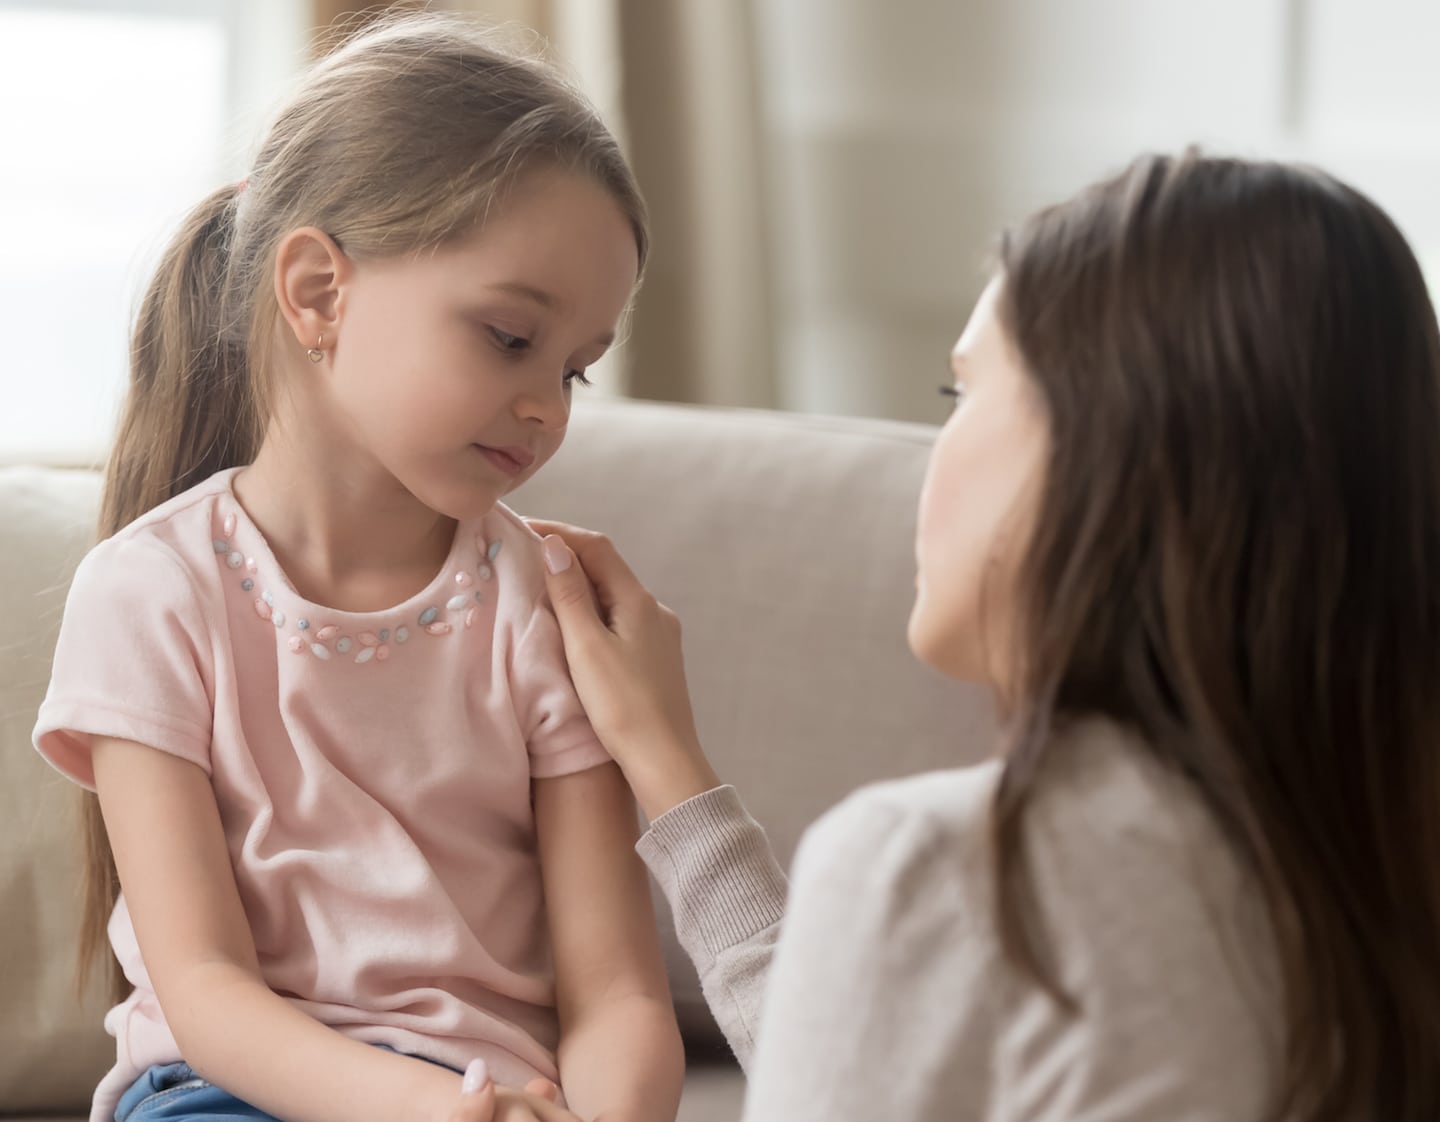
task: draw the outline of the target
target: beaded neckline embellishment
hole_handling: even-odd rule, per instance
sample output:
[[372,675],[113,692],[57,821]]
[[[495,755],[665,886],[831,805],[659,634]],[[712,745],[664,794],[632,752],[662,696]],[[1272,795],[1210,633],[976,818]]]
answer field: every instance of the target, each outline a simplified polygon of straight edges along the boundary
[[225,566],[236,574],[241,591],[253,597],[253,608],[257,618],[282,633],[289,625],[294,626],[285,643],[297,655],[308,654],[321,661],[343,660],[361,665],[389,660],[394,645],[404,645],[417,633],[439,638],[474,626],[486,593],[475,582],[494,582],[494,563],[504,543],[476,535],[475,542],[480,560],[472,570],[462,567],[452,574],[454,593],[443,601],[427,605],[411,620],[407,617],[397,618],[394,626],[349,633],[336,624],[301,617],[290,621],[268,589],[257,590],[256,579],[259,567],[256,559],[233,547],[238,516],[230,512],[222,519],[221,536],[211,540],[215,555],[223,557]]

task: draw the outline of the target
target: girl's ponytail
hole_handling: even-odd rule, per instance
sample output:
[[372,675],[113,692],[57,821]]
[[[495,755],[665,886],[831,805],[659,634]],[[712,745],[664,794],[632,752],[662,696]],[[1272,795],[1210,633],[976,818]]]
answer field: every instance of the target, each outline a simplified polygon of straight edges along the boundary
[[99,529],[102,537],[111,535],[136,518],[221,469],[249,462],[257,448],[257,425],[252,386],[246,372],[244,327],[235,325],[236,301],[231,294],[229,250],[240,191],[233,185],[216,190],[188,215],[181,229],[165,253],[141,305],[131,342],[130,385],[114,445],[108,461]]
[[[229,251],[239,193],[233,184],[215,191],[189,214],[167,250],[141,303],[131,342],[130,382],[117,434],[106,468],[99,527],[100,538],[109,537],[136,518],[222,469],[250,462],[258,446],[255,392],[246,370],[244,329],[234,322]],[[106,948],[106,927],[119,895],[119,882],[96,796],[86,792],[82,809],[85,880],[78,968],[79,985],[83,988],[96,959]],[[129,990],[112,956],[107,973],[117,1001]]]

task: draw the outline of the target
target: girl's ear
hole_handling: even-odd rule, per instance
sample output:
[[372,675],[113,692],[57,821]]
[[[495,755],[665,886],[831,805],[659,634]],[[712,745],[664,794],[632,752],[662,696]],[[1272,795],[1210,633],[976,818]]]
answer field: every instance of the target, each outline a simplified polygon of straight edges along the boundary
[[334,345],[339,323],[343,288],[353,273],[353,264],[329,235],[315,227],[307,226],[291,231],[277,247],[274,281],[275,294],[280,312],[299,346],[306,350],[327,350]]

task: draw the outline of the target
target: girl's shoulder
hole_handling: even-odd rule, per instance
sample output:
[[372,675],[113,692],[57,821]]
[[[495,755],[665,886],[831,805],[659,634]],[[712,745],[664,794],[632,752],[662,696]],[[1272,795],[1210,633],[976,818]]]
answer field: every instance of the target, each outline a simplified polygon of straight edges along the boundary
[[492,574],[502,582],[507,600],[518,607],[532,607],[547,601],[540,538],[518,514],[502,503],[498,503],[481,518],[475,530],[476,544],[479,549],[483,576],[488,580]]
[[539,554],[540,537],[519,514],[503,503],[497,502],[491,510],[481,517],[480,521],[482,526],[502,540],[526,543],[526,547],[533,547],[537,558]]
[[235,532],[234,520],[220,513],[221,499],[231,493],[230,483],[239,468],[230,468],[217,473],[151,509],[94,546],[89,553],[103,555],[120,550],[131,544],[148,545],[173,554],[178,560],[196,557],[208,562],[215,554],[225,555],[229,551],[219,548]]
[[222,496],[229,494],[229,481],[238,469],[226,469],[155,507],[93,546],[82,560],[72,583],[72,596],[76,589],[107,589],[119,595],[141,596],[159,600],[192,595],[204,574],[235,557],[229,538],[234,532],[234,516],[223,513]]

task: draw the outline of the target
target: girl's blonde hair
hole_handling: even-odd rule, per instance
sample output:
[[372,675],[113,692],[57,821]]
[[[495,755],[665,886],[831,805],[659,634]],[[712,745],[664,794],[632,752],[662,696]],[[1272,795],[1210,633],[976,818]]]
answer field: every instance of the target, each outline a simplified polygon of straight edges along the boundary
[[[168,248],[143,299],[132,339],[129,390],[107,470],[99,530],[103,538],[218,470],[250,462],[256,452],[275,397],[270,355],[279,313],[271,284],[277,248],[288,232],[307,224],[325,231],[348,255],[361,259],[401,256],[445,244],[482,225],[489,205],[527,171],[559,167],[584,173],[609,190],[632,223],[642,267],[649,247],[645,205],[615,139],[583,96],[543,62],[499,46],[493,36],[460,19],[409,14],[375,23],[315,65],[273,124],[244,181],[215,190],[193,210]],[[87,879],[80,962],[81,985],[105,944],[105,929],[120,888],[96,799],[90,795],[84,809]],[[112,959],[110,976],[118,998],[127,990]]]

